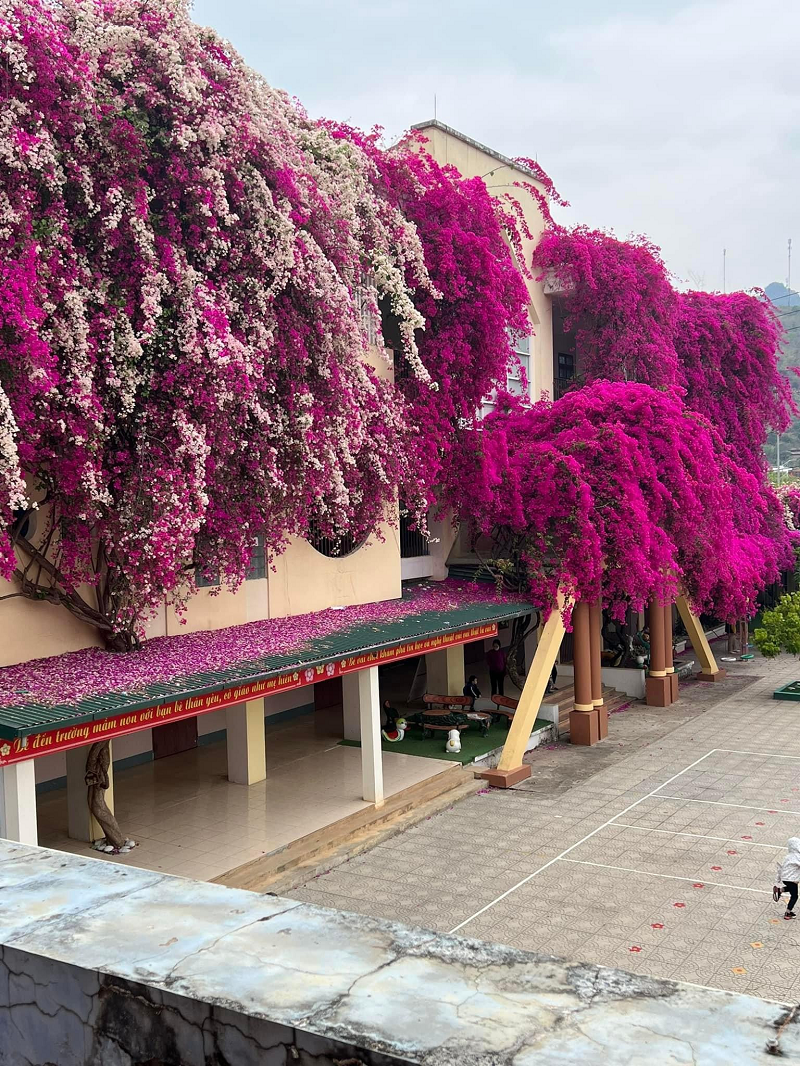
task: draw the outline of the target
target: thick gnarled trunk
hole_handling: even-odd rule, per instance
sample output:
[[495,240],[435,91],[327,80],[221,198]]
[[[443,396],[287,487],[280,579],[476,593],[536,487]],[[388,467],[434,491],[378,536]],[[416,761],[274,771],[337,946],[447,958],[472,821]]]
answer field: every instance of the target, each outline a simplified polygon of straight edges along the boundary
[[106,802],[105,793],[110,784],[109,774],[110,760],[110,741],[106,740],[94,744],[90,747],[86,764],[85,780],[88,790],[88,804],[91,813],[103,829],[107,843],[116,849],[122,849],[126,844],[126,839]]

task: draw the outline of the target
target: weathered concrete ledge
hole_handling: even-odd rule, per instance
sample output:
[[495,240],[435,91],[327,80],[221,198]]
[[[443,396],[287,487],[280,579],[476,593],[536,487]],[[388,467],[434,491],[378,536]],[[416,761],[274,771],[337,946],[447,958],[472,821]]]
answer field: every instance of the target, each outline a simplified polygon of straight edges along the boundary
[[[290,1066],[294,1063],[351,1064],[421,1063],[427,1066],[566,1066],[602,1063],[611,1066],[746,1066],[772,1061],[765,1048],[787,1017],[786,1008],[751,997],[654,980],[299,903],[0,840],[0,1062],[9,1066],[103,1064]],[[793,1021],[784,1027],[779,1040],[785,1061],[800,1061],[800,1026]]]

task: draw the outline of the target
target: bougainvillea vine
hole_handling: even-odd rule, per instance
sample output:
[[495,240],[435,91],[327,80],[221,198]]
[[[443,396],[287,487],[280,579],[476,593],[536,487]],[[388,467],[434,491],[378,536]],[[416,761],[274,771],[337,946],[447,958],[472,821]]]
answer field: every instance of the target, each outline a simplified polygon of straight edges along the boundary
[[650,599],[669,600],[681,589],[699,612],[712,611],[722,618],[738,618],[753,612],[757,594],[766,581],[774,580],[792,557],[780,502],[771,494],[760,494],[757,477],[731,462],[718,433],[706,419],[685,407],[678,392],[632,383],[595,381],[592,386],[571,392],[555,403],[541,402],[527,409],[520,407],[487,418],[473,462],[469,497],[461,510],[478,532],[516,544],[516,552],[525,564],[527,584],[534,602],[550,608],[561,588],[569,598],[601,599],[616,615],[623,616],[627,607],[642,608]]
[[[477,393],[504,374],[508,345],[505,329],[520,327],[521,290],[485,189],[415,158],[391,158],[316,121],[249,69],[225,42],[191,22],[183,0],[96,2],[92,0],[0,0],[0,67],[0,251],[0,569],[7,578],[15,571],[22,593],[62,604],[127,647],[163,598],[180,607],[192,588],[192,567],[234,588],[246,573],[254,536],[261,533],[273,553],[313,525],[325,535],[345,531],[358,539],[372,532],[398,493],[413,513],[423,516],[439,467],[418,461],[458,427],[451,350]],[[391,319],[406,376],[402,388],[368,358],[364,310],[381,306]],[[474,308],[458,345],[453,307]],[[439,307],[440,318],[424,353],[418,346]],[[29,512],[41,508],[35,542]],[[17,567],[11,538],[28,565]],[[426,259],[447,289],[443,299]]]

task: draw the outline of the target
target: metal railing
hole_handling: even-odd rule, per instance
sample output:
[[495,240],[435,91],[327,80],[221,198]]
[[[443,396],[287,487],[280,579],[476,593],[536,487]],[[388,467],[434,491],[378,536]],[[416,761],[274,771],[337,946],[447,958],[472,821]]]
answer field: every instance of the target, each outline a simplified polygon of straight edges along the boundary
[[412,519],[408,514],[400,517],[400,550],[401,558],[409,558],[424,557],[430,555],[428,538],[416,528],[409,528],[414,524]]

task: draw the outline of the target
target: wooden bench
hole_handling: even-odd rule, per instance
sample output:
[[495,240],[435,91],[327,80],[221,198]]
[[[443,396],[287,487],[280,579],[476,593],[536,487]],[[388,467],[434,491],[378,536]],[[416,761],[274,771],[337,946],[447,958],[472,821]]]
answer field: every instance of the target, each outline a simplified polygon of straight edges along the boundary
[[[454,728],[461,730],[467,729],[472,725],[479,725],[484,735],[487,735],[493,716],[486,712],[476,712],[472,710],[473,698],[466,696],[455,696],[426,693],[422,697],[425,708],[420,715],[421,721],[417,722],[422,726],[424,736],[432,735],[434,731],[448,731]],[[435,718],[449,719],[440,723]]]
[[512,698],[494,694],[491,698],[496,708],[495,715],[505,717],[507,728],[509,728],[518,704],[518,700]]

